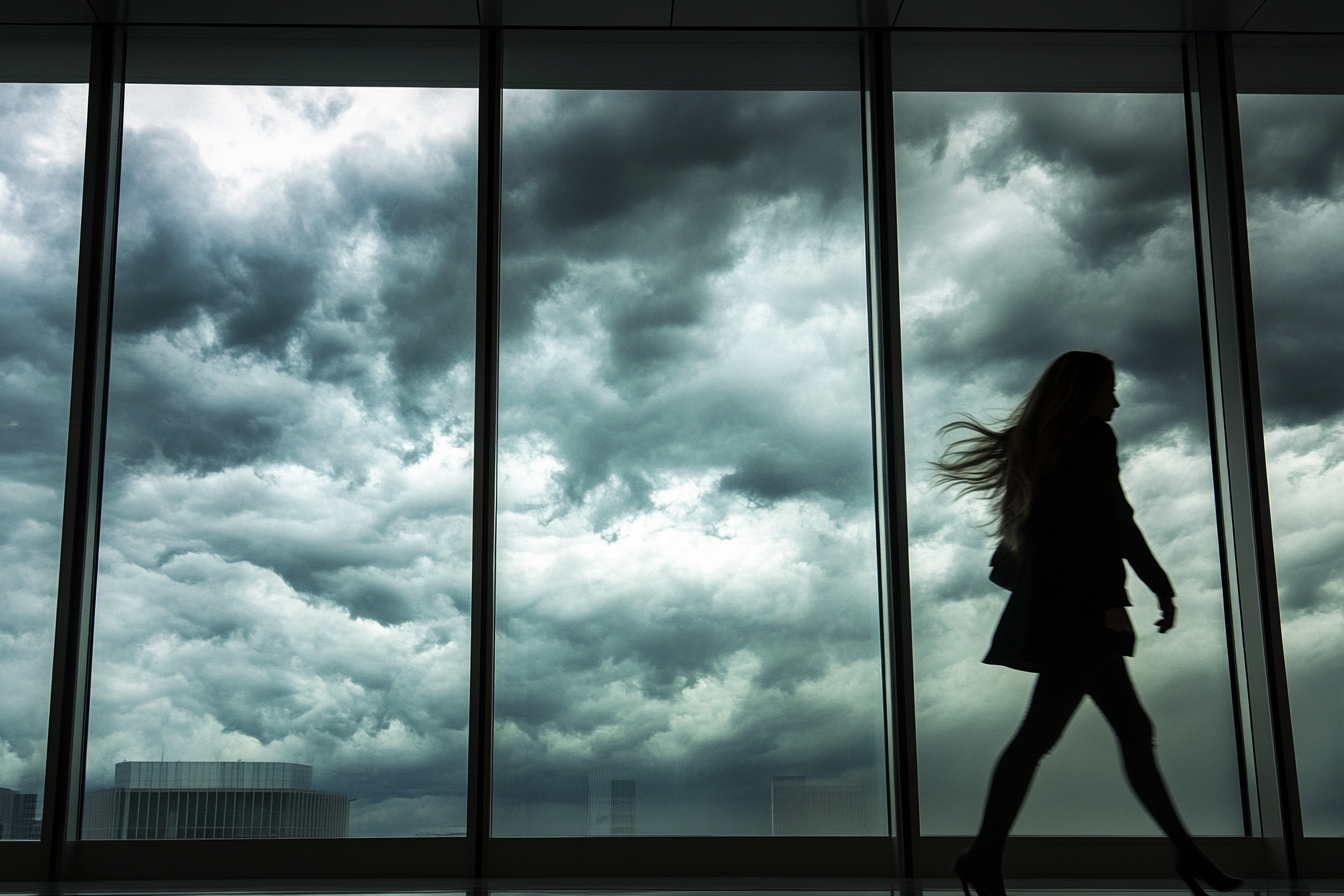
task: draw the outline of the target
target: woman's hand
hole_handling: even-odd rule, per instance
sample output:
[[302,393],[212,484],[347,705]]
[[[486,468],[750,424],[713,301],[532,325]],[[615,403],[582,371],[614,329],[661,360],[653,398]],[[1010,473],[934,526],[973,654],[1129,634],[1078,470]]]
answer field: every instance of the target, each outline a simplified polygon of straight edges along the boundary
[[1175,626],[1177,610],[1172,597],[1159,598],[1159,603],[1162,614],[1161,618],[1154,623],[1160,633],[1165,633]]

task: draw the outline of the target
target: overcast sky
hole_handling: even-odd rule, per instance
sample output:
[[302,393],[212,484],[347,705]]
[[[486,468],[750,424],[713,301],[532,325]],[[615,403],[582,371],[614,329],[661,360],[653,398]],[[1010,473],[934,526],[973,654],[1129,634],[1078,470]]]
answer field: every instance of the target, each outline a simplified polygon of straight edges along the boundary
[[1344,709],[1344,557],[1344,367],[1340,363],[1340,346],[1344,339],[1344,261],[1338,249],[1344,239],[1344,96],[1242,96],[1240,110],[1248,198],[1252,279],[1255,299],[1257,342],[1265,414],[1275,552],[1305,829],[1308,836],[1344,836],[1344,757],[1339,738]]
[[463,825],[469,628],[474,304],[476,104],[475,90],[129,86],[127,93],[111,390],[88,769],[90,789],[106,786],[119,759],[270,760],[311,763],[316,786],[351,796],[353,835],[445,832]]
[[[497,832],[505,834],[586,833],[588,774],[603,773],[636,780],[640,833],[770,833],[770,777],[860,781],[877,797],[883,785],[859,106],[849,93],[512,92],[505,97],[499,559],[496,761]],[[886,821],[876,811],[854,831],[882,832]]]
[[[505,105],[496,745],[497,834],[587,833],[589,775],[636,779],[640,833],[769,833],[771,775],[883,786],[859,107],[852,93],[508,92]],[[459,831],[464,821],[471,511],[476,103],[474,90],[132,86],[128,87],[88,786],[106,787],[119,759],[264,759],[312,763],[317,787],[349,793],[355,836]],[[1120,368],[1116,429],[1130,502],[1180,595],[1178,629],[1154,635],[1155,603],[1140,583],[1131,588],[1140,644],[1131,668],[1158,729],[1159,757],[1180,807],[1197,834],[1237,834],[1240,823],[1208,446],[1182,105],[1179,96],[979,95],[903,95],[896,98],[904,367],[922,818],[926,834],[972,832],[991,764],[1024,709],[1031,676],[979,663],[1005,596],[988,583],[984,509],[929,488],[936,429],[962,411],[990,417],[1011,409],[1051,357],[1072,348],[1104,350]],[[1337,362],[1344,105],[1322,99],[1242,104],[1276,538],[1309,833],[1344,833],[1344,783],[1332,738],[1344,652],[1344,525],[1338,522],[1344,401]],[[26,685],[0,697],[0,786],[40,790],[63,461],[84,100],[82,87],[0,89],[0,342],[4,422],[0,514],[0,672]],[[1019,833],[1154,833],[1125,787],[1105,723],[1086,706],[1039,776]]]

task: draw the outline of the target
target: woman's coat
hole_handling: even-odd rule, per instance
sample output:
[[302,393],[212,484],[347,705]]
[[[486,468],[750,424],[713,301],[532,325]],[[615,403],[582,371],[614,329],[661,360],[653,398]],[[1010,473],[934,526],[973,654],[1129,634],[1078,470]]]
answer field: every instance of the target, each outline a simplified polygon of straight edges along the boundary
[[1133,635],[1104,627],[1106,609],[1127,606],[1125,559],[1157,597],[1174,597],[1170,581],[1153,555],[1132,517],[1134,513],[1121,488],[1115,436],[1109,425],[1098,417],[1087,417],[1064,446],[1055,467],[1037,486],[1017,553],[1000,544],[991,562],[991,580],[1012,591],[984,662],[1035,672],[1048,665],[1107,649],[1133,655]]

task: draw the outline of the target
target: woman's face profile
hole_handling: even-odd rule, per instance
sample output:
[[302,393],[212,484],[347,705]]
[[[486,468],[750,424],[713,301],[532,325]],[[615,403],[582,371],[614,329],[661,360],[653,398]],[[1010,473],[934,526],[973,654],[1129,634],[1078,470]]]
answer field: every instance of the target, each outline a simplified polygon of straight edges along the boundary
[[1088,415],[1098,417],[1105,421],[1110,421],[1115,411],[1120,405],[1115,393],[1115,379],[1113,373],[1099,391]]

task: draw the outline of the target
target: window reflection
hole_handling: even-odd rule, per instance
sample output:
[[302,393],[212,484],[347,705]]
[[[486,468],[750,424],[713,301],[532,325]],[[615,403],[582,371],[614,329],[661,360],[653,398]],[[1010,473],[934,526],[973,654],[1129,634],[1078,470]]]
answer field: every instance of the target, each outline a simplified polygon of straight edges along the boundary
[[[350,836],[453,835],[464,831],[472,488],[476,91],[451,89],[214,87],[132,84],[127,87],[108,434],[87,775],[92,810],[136,806],[142,836],[329,836],[346,822]],[[93,836],[131,836],[112,816]]]
[[0,563],[4,584],[0,589],[0,680],[6,683],[0,710],[0,839],[37,839],[44,777],[71,381],[70,364],[78,260],[87,84],[0,83],[0,427]]
[[886,826],[873,498],[859,105],[853,93],[569,91],[510,90],[505,95],[494,834],[884,834]]
[[[902,339],[921,824],[924,835],[975,833],[992,763],[1020,721],[1034,677],[980,663],[1007,595],[987,581],[991,543],[987,510],[932,488],[929,462],[942,451],[936,430],[960,413],[1008,414],[1050,359],[1069,349],[1101,350],[1117,362],[1121,404],[1112,424],[1120,440],[1123,480],[1144,531],[1175,584],[1180,610],[1178,628],[1159,638],[1149,623],[1159,616],[1155,599],[1133,575],[1128,582],[1140,645],[1129,667],[1157,729],[1160,760],[1178,806],[1195,834],[1239,834],[1241,814],[1210,457],[1182,98],[1178,95],[899,93],[895,96]],[[1043,764],[1015,832],[1022,834],[1150,834],[1156,831],[1124,783],[1109,729],[1090,703]]]
[[1242,95],[1238,101],[1242,134],[1257,348],[1270,490],[1275,559],[1304,830],[1307,836],[1344,836],[1344,787],[1338,731],[1344,720],[1344,698],[1338,684],[1344,677],[1344,522],[1338,510],[1344,494],[1344,379],[1339,362],[1339,345],[1344,336],[1344,265],[1338,249],[1344,234],[1344,175],[1339,136],[1344,133],[1344,96]]

